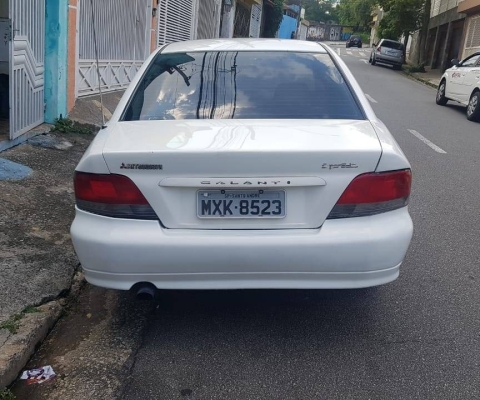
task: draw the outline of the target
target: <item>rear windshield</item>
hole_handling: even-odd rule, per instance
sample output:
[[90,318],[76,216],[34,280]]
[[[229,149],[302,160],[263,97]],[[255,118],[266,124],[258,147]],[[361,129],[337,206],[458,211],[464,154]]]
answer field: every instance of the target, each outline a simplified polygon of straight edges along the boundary
[[151,63],[136,89],[132,98],[123,115],[123,121],[146,120],[223,119],[364,119],[361,111],[343,78],[328,54],[280,52],[205,52],[158,54]]
[[360,39],[360,37],[358,36],[351,36],[351,39]]
[[383,47],[385,47],[397,50],[403,50],[403,44],[399,43],[400,42],[388,41],[383,41],[381,45]]

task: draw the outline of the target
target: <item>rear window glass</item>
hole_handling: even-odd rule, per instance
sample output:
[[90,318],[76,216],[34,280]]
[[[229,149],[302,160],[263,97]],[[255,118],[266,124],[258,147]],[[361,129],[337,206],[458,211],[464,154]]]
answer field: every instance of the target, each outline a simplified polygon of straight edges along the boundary
[[360,39],[360,37],[358,36],[351,36],[351,39]]
[[380,45],[383,47],[385,47],[397,50],[403,50],[404,47],[402,43],[391,41],[385,41]]
[[123,116],[123,121],[142,120],[228,119],[364,119],[361,111],[343,78],[328,54],[280,52],[206,52],[157,54],[141,80]]

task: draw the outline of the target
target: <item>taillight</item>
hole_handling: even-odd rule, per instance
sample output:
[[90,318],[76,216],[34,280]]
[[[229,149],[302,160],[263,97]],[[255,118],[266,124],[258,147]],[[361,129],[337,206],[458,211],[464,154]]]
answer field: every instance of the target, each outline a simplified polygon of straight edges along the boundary
[[378,52],[381,52],[381,47],[380,45],[377,49]]
[[329,219],[367,216],[394,210],[406,206],[410,195],[412,175],[410,170],[401,170],[389,172],[363,174],[358,176],[351,182],[335,205],[328,217]]
[[158,220],[157,216],[143,195],[134,183],[127,177],[122,175],[106,174],[96,174],[79,172],[75,172],[74,181],[75,194],[77,207],[82,210],[96,214],[110,217],[136,219]]

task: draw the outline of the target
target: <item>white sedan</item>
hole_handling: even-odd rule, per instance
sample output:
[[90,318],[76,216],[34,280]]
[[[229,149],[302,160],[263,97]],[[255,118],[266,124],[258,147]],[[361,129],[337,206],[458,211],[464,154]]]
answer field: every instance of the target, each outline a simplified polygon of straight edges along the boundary
[[377,118],[353,76],[339,57],[327,46],[313,42],[254,39],[225,40],[182,42],[166,45],[150,56],[124,95],[107,127],[100,131],[78,165],[75,174],[76,216],[71,229],[73,243],[88,281],[95,285],[153,295],[155,289],[323,288],[359,288],[384,284],[397,278],[412,236],[412,223],[408,210],[411,182],[410,165],[385,125]]
[[436,99],[436,103],[440,105],[446,105],[449,100],[453,100],[459,102],[467,107],[466,111],[467,119],[474,121],[480,121],[480,53],[475,53],[461,62],[457,60],[452,60],[453,66],[445,72],[438,87]]

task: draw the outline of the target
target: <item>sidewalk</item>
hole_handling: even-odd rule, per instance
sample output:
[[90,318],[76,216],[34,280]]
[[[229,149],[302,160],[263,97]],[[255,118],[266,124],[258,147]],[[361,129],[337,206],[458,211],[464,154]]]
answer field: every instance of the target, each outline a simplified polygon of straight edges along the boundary
[[[74,217],[73,171],[76,165],[93,138],[93,134],[51,133],[34,137],[19,146],[0,152],[0,350],[0,390],[13,381],[61,314],[65,297],[69,294],[74,276],[78,275],[79,263],[71,244],[69,229]],[[87,99],[80,99],[71,115],[78,121],[92,125],[101,125],[100,107],[96,103],[99,96],[93,96]],[[108,120],[123,93],[110,93],[104,97],[105,115]]]
[[[99,94],[90,96],[78,98],[73,109],[69,114],[69,118],[82,124],[86,124],[93,125],[99,128],[103,125],[102,116],[102,110],[100,98]],[[102,94],[103,102],[103,114],[107,122],[111,117],[125,90],[120,91],[110,92]]]
[[419,73],[419,72],[412,73],[407,70],[404,69],[404,73],[413,78],[419,81],[435,88],[437,88],[440,82],[443,73],[442,71],[437,69],[431,70],[428,68],[426,68],[427,72],[423,73]]

